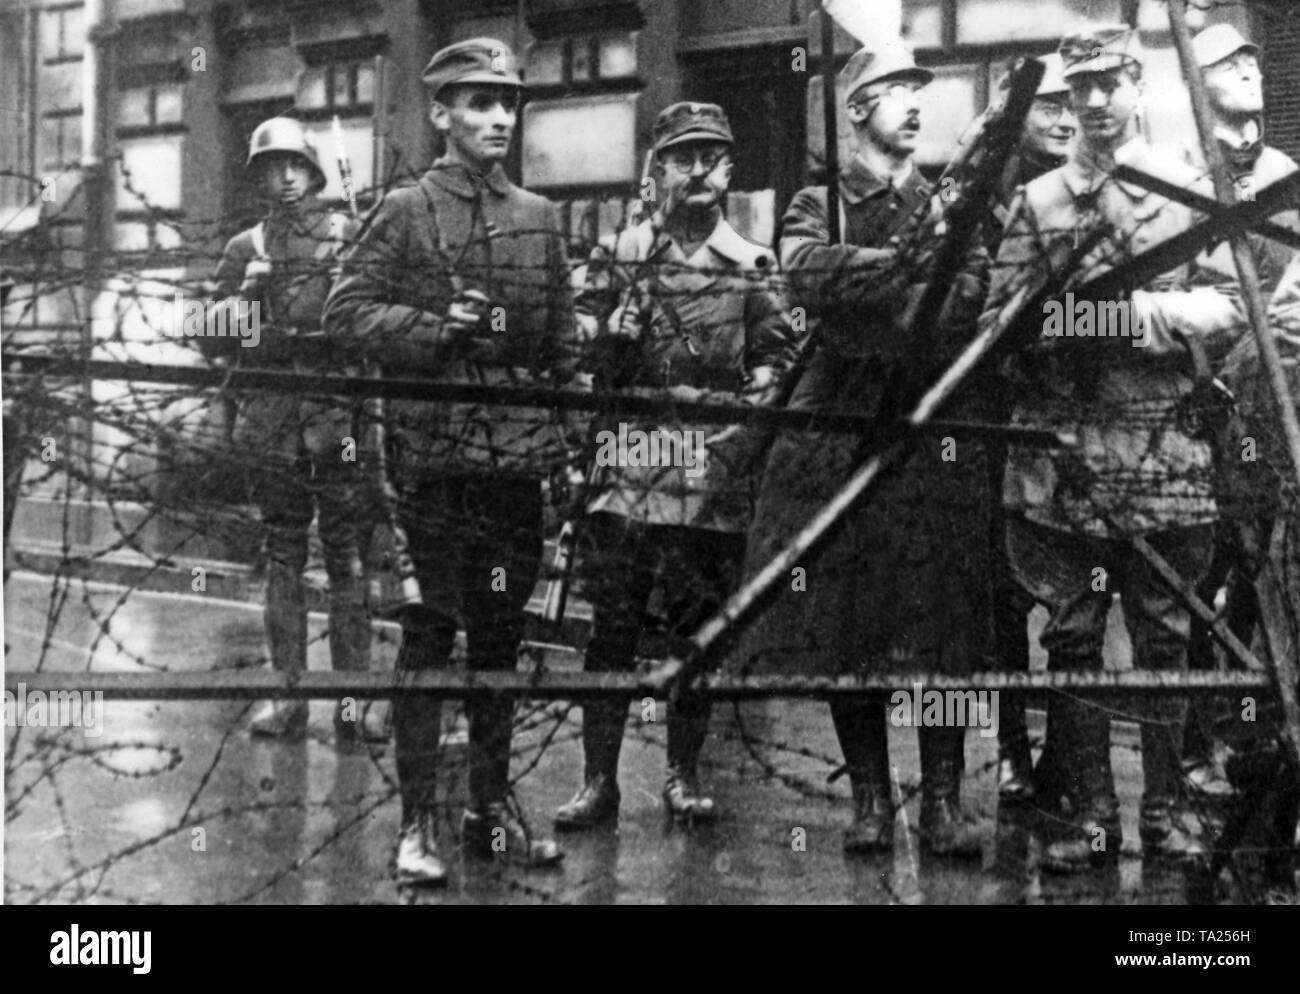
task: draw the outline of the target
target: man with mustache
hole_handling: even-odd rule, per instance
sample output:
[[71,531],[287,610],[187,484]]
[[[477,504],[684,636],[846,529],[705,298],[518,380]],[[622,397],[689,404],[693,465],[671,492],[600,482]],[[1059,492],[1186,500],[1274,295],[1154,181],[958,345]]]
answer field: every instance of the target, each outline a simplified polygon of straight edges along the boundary
[[[773,397],[793,351],[788,322],[774,280],[775,261],[770,251],[743,238],[727,222],[722,211],[733,168],[731,127],[722,109],[715,104],[682,102],[662,110],[653,127],[658,208],[652,217],[621,234],[611,253],[598,248],[578,300],[577,313],[591,344],[592,367],[602,387],[688,401],[763,403]],[[609,467],[601,477],[588,513],[585,587],[593,608],[593,634],[585,655],[588,670],[630,671],[649,600],[656,585],[663,593],[671,636],[687,636],[719,608],[738,581],[752,499],[751,467],[757,453],[758,433],[738,426],[683,425],[670,417],[635,426],[641,430],[684,431],[705,439],[702,466]],[[628,704],[590,701],[583,707],[584,785],[555,815],[558,829],[581,829],[617,819],[620,798],[616,773]],[[668,773],[663,792],[664,805],[676,822],[714,821],[718,808],[699,788],[696,766],[709,728],[710,704],[699,695],[680,688],[674,691],[667,720]]]
[[[731,662],[740,673],[788,672],[824,676],[901,670],[960,673],[989,666],[991,626],[988,474],[979,442],[920,439],[914,456],[846,517],[834,538],[800,567],[741,638]],[[914,161],[921,122],[920,90],[933,79],[897,38],[855,52],[843,70],[846,107],[859,146],[838,180],[843,209],[840,244],[830,241],[826,187],[800,190],[785,213],[781,252],[795,310],[818,322],[814,350],[789,403],[795,409],[847,410],[888,419],[897,415],[892,387],[899,377],[932,383],[970,332],[984,291],[981,271],[957,277],[931,347],[921,356],[907,334],[909,309],[925,277],[897,264],[900,237],[928,206],[932,192]],[[860,437],[789,432],[778,435],[769,454],[746,556],[747,574],[760,570],[837,491],[863,459]],[[853,816],[842,846],[851,856],[887,850],[893,846],[894,812],[886,712],[889,693],[832,700],[831,711],[852,790]],[[922,771],[921,835],[927,850],[939,855],[978,856],[981,836],[960,805],[965,727],[926,726],[918,730]],[[968,399],[951,405],[952,417],[984,418],[975,387]]]
[[[430,98],[430,119],[445,141],[445,153],[414,185],[389,192],[369,220],[325,308],[326,328],[350,334],[362,349],[386,368],[454,383],[493,385],[562,383],[570,378],[576,358],[568,270],[556,205],[513,184],[502,169],[516,128],[522,84],[511,49],[494,38],[475,38],[446,47],[432,57],[422,76]],[[395,401],[389,407],[399,519],[406,531],[425,607],[404,617],[399,671],[447,667],[460,623],[465,626],[469,670],[514,670],[524,630],[524,610],[538,577],[543,547],[543,481],[565,456],[565,438],[550,411],[419,401]],[[468,700],[468,804],[460,822],[460,839],[467,854],[552,867],[564,857],[556,842],[532,835],[509,803],[513,701],[492,696]],[[445,885],[447,871],[437,851],[435,805],[441,702],[407,695],[394,705],[396,760],[403,810],[396,862],[399,881],[423,885]]]
[[[1215,282],[1188,263],[1144,287],[1127,288],[1120,303],[1145,330],[1146,348],[1132,348],[1129,338],[1039,338],[1015,356],[1016,423],[1075,432],[1082,439],[1078,452],[1010,447],[1004,482],[1010,560],[1020,583],[1050,610],[1050,619],[1040,639],[1053,669],[1099,670],[1113,592],[1121,592],[1136,668],[1181,672],[1187,665],[1190,613],[1131,547],[1129,537],[1141,536],[1193,583],[1208,566],[1216,508],[1212,486],[1210,453],[1182,403],[1192,393],[1192,362],[1182,342],[1191,335],[1223,353],[1243,330],[1243,314],[1234,296],[1199,282]],[[1012,219],[1000,246],[984,318],[991,322],[1025,280],[1054,272],[1075,273],[1080,282],[1123,267],[1129,258],[1185,230],[1194,220],[1191,210],[1111,175],[1117,164],[1127,163],[1175,184],[1210,193],[1206,178],[1175,153],[1152,148],[1137,133],[1143,74],[1134,30],[1118,25],[1065,39],[1060,48],[1073,105],[1083,132],[1073,161],[1028,183],[1012,209]],[[1059,698],[1052,733],[1072,771],[1070,821],[1044,851],[1041,864],[1049,871],[1074,872],[1120,852],[1119,812],[1109,760],[1109,714],[1099,702]],[[1149,855],[1186,860],[1202,849],[1185,822],[1179,763],[1185,700],[1162,697],[1148,706],[1141,725],[1144,785],[1139,832]],[[1075,249],[1096,233],[1104,237],[1080,259]]]
[[[255,496],[266,532],[267,572],[264,617],[273,668],[295,674],[307,670],[308,617],[303,575],[307,563],[309,528],[317,508],[329,586],[331,662],[338,670],[369,670],[371,629],[366,603],[359,528],[364,488],[357,461],[348,459],[346,440],[358,438],[352,405],[345,402],[256,392],[239,398],[233,441],[242,453],[253,453],[263,461],[254,480]],[[251,137],[248,170],[270,208],[264,220],[230,239],[217,267],[215,297],[228,310],[231,335],[239,325],[237,308],[257,304],[258,339],[206,336],[196,339],[206,354],[249,366],[304,372],[338,371],[342,353],[331,348],[321,332],[321,316],[339,251],[357,228],[347,215],[327,210],[317,196],[326,183],[314,146],[299,121],[275,117],[258,126]],[[308,701],[268,703],[254,718],[249,729],[254,736],[302,738],[307,728]],[[340,703],[334,717],[337,739],[344,743],[383,735],[349,716]]]

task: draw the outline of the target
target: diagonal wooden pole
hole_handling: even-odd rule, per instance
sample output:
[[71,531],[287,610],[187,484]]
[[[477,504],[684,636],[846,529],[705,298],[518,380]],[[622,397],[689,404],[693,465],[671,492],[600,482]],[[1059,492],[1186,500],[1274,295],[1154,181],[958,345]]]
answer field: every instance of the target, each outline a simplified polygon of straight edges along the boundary
[[[1300,493],[1300,423],[1276,346],[1269,327],[1257,269],[1246,238],[1233,236],[1231,246],[1251,326],[1279,416],[1296,486]],[[1214,122],[1203,77],[1193,52],[1191,35],[1186,20],[1186,0],[1168,0],[1171,31],[1191,96],[1193,110],[1203,151],[1212,173],[1216,197],[1224,207],[1236,203],[1235,191],[1214,132]],[[1300,765],[1300,704],[1297,700],[1297,665],[1290,652],[1269,653],[1283,706],[1286,729],[1296,760]]]

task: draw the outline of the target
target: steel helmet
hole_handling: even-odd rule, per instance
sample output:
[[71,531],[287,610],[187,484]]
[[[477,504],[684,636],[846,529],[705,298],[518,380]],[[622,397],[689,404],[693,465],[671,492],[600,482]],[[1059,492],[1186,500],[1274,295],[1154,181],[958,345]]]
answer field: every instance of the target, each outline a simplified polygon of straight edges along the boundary
[[246,167],[252,167],[258,156],[275,152],[296,154],[308,163],[315,179],[310,191],[318,191],[326,185],[326,177],[320,165],[318,154],[313,142],[301,123],[291,118],[275,117],[261,123],[252,133]]

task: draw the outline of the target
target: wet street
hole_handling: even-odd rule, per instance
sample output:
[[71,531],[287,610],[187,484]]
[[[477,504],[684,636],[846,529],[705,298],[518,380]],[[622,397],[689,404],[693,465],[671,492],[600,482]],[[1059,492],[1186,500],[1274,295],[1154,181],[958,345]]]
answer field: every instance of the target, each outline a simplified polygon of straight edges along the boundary
[[[622,806],[618,829],[561,837],[568,854],[559,871],[524,870],[461,857],[455,829],[463,803],[463,751],[456,748],[456,706],[444,706],[448,754],[439,838],[453,877],[445,891],[406,892],[392,882],[390,863],[399,817],[391,747],[367,752],[335,749],[330,702],[314,702],[308,740],[296,745],[249,739],[249,706],[236,702],[105,703],[101,734],[28,728],[6,730],[5,888],[7,901],[221,903],[553,902],[558,903],[1187,903],[1190,898],[1182,872],[1143,866],[1135,822],[1141,781],[1134,725],[1114,723],[1112,755],[1124,815],[1122,856],[1111,869],[1074,877],[1045,876],[1036,869],[1042,826],[1030,813],[998,812],[994,780],[996,739],[968,732],[965,797],[988,831],[983,863],[937,860],[923,853],[915,832],[919,770],[914,729],[891,728],[891,756],[901,797],[892,857],[845,859],[840,838],[851,817],[846,778],[827,783],[840,758],[826,706],[818,702],[776,700],[717,708],[701,774],[724,812],[716,826],[686,830],[666,823],[659,794],[664,770],[664,702],[649,721],[630,708],[621,768]],[[257,660],[263,655],[260,611],[250,603],[140,591],[15,572],[6,589],[7,666],[12,670],[203,670]],[[523,703],[519,709],[512,772],[517,797],[533,828],[549,830],[550,814],[574,792],[580,778],[579,707]],[[311,669],[328,666],[323,616],[312,614]],[[377,625],[376,665],[392,668],[397,629]],[[552,653],[550,667],[577,666],[577,655]],[[1031,733],[1041,738],[1042,715],[1032,712]],[[1121,635],[1110,654],[1126,665]]]

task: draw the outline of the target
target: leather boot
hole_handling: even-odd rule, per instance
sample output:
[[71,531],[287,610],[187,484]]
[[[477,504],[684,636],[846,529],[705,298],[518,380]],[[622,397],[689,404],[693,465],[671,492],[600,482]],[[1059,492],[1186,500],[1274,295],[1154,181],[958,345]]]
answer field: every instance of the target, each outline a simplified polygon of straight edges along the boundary
[[678,691],[670,703],[668,722],[668,772],[663,792],[663,798],[668,812],[675,821],[689,824],[713,822],[717,819],[719,812],[713,799],[700,792],[696,772],[698,759],[708,732],[711,706],[709,700],[696,693]]
[[[1059,735],[1060,720],[1058,702],[1052,701],[1047,705],[1044,743],[1033,772],[1036,806],[1042,811],[1049,814],[1064,813],[1068,815],[1071,811],[1068,795],[1070,791],[1069,783],[1060,758]],[[1055,727],[1059,732],[1053,733]]]
[[1183,822],[1182,811],[1179,805],[1167,798],[1153,799],[1144,798],[1141,805],[1139,820],[1139,834],[1146,854],[1158,859],[1165,859],[1177,862],[1194,862],[1206,857],[1206,850],[1197,836],[1188,830]]
[[396,854],[396,875],[399,883],[418,886],[445,886],[448,872],[438,856],[433,812],[427,809],[419,809],[401,827]]
[[1118,858],[1122,840],[1117,798],[1099,797],[1079,809],[1079,813],[1071,818],[1068,827],[1062,835],[1044,848],[1041,859],[1041,868],[1049,872],[1066,874],[1084,872],[1093,866]]
[[923,727],[918,730],[922,772],[922,798],[920,820],[920,834],[925,845],[937,856],[979,857],[982,853],[982,835],[972,817],[963,810],[960,801],[960,789],[963,772],[964,728]]
[[617,821],[620,796],[617,780],[618,763],[627,708],[626,702],[593,701],[584,707],[582,736],[584,749],[584,784],[574,797],[556,811],[555,826],[557,830],[579,830]]
[[832,716],[847,766],[854,803],[853,819],[844,836],[843,847],[846,854],[858,855],[892,850],[894,830],[894,810],[888,760],[887,727],[885,723],[883,701],[874,697],[831,702]]
[[1119,857],[1122,840],[1118,806],[1109,756],[1109,715],[1086,702],[1064,699],[1054,702],[1053,731],[1061,754],[1071,756],[1074,763],[1069,802],[1074,812],[1062,833],[1044,847],[1041,863],[1043,870],[1058,873],[1084,872],[1095,864]]
[[[391,704],[393,719],[394,757],[404,816],[435,807],[442,706],[439,698],[406,694]],[[412,621],[404,626],[396,664],[396,673],[419,672],[445,665],[454,643],[455,627],[449,620],[432,618],[421,622]]]
[[[307,612],[300,573],[289,566],[271,559],[268,566],[266,596],[263,613],[273,669],[280,672],[301,673],[306,670]],[[307,731],[309,706],[307,701],[277,701],[267,703],[253,719],[250,725],[250,735],[294,739],[302,739]]]
[[1001,800],[1014,803],[1032,800],[1037,792],[1033,774],[1033,767],[1024,708],[1013,698],[1007,711],[1001,720],[999,734],[998,792]]
[[470,808],[465,810],[461,824],[461,840],[467,854],[476,857],[506,860],[533,867],[554,867],[564,858],[564,852],[554,840],[534,837],[527,828],[510,810],[506,802],[498,802],[479,809]]
[[1154,857],[1179,861],[1193,861],[1205,856],[1205,850],[1196,837],[1187,831],[1182,823],[1181,777],[1182,735],[1186,704],[1179,700],[1169,700],[1152,706],[1152,719],[1141,724],[1141,738],[1144,778],[1144,791],[1140,809],[1139,834],[1146,852]]
[[886,771],[884,776],[877,775],[866,779],[850,775],[854,804],[853,820],[845,833],[843,847],[847,854],[864,854],[892,850],[895,815],[888,776]]

